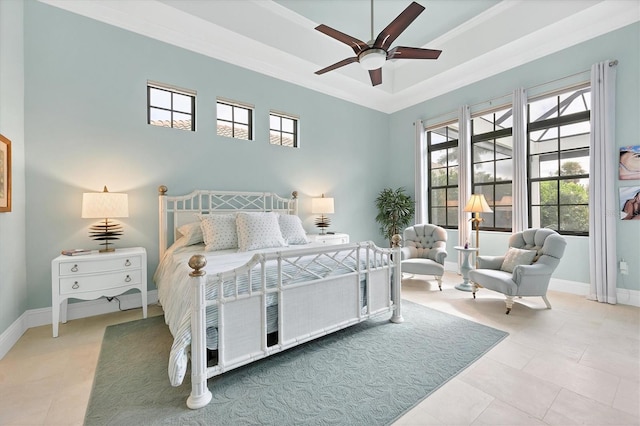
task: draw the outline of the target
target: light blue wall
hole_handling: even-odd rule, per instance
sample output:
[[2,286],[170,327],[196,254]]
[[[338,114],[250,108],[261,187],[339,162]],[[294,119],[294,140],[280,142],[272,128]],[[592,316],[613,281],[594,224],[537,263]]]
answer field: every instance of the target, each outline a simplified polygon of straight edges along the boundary
[[[118,246],[144,246],[148,251],[150,277],[157,266],[157,187],[163,183],[175,195],[202,188],[229,190],[272,190],[286,196],[293,190],[299,191],[301,216],[308,231],[315,232],[309,198],[324,193],[335,198],[336,214],[332,216],[331,230],[348,232],[354,240],[376,239],[381,243],[375,222],[374,199],[385,183],[388,125],[387,115],[144,37],[36,2],[27,2],[25,21],[29,30],[25,37],[26,62],[27,176],[27,264],[29,288],[28,299],[29,309],[51,306],[50,262],[63,248],[98,247],[86,234],[92,221],[80,218],[82,192],[100,190],[106,184],[110,191],[129,193],[130,217],[122,220],[126,231]],[[146,125],[146,83],[148,79],[197,90],[197,132],[190,132]],[[241,141],[218,137],[215,128],[215,104],[217,96],[255,104],[255,141]],[[268,118],[269,108],[300,116],[300,149],[293,149],[270,145],[268,141]]]
[[[394,169],[398,172],[389,178],[395,186],[405,185],[412,193],[415,189],[414,180],[414,130],[411,123],[418,119],[426,120],[457,110],[460,105],[475,105],[512,92],[517,87],[530,88],[590,69],[593,63],[609,59],[618,59],[617,75],[616,122],[616,145],[611,147],[617,153],[620,146],[640,143],[640,24],[637,23],[559,52],[393,114],[390,120],[390,134],[394,135],[394,148],[391,155],[393,165],[405,165]],[[617,247],[618,258],[624,257],[629,262],[629,276],[618,275],[618,287],[636,290],[640,290],[640,226],[637,221],[619,221],[617,231]],[[588,239],[584,237],[570,237],[565,255],[554,276],[561,279],[589,283],[588,250]],[[509,233],[481,232],[480,241],[483,254],[496,255],[504,253]],[[448,252],[455,252],[453,246],[457,245],[457,232],[449,232]],[[622,186],[640,185],[640,181],[626,181]],[[620,181],[611,190],[617,193]]]
[[0,335],[23,314],[27,306],[27,295],[25,249],[25,159],[23,75],[23,2],[0,1],[0,133],[11,140],[12,154],[12,212],[0,213]]
[[[639,56],[640,24],[636,24],[389,116],[146,38],[33,1],[13,2],[0,1],[0,131],[13,140],[13,213],[0,215],[0,334],[27,309],[50,306],[50,262],[62,248],[94,246],[86,234],[91,221],[79,218],[82,192],[100,190],[105,183],[113,191],[124,191],[130,194],[130,218],[124,219],[125,235],[119,246],[141,245],[148,249],[150,275],[157,264],[157,185],[168,185],[173,195],[201,187],[247,190],[274,190],[284,195],[295,189],[301,194],[301,214],[309,231],[314,231],[309,198],[324,192],[337,198],[332,230],[349,232],[354,240],[373,239],[380,244],[386,243],[377,233],[373,201],[381,188],[403,186],[413,192],[413,121],[455,110],[459,105],[479,103],[520,86],[529,87],[588,69],[592,63],[612,57],[621,61],[618,69],[617,146],[639,143]],[[198,90],[198,131],[194,133],[147,126],[145,82],[150,79]],[[252,142],[233,141],[215,136],[214,120],[216,95],[252,103],[256,106],[256,140]],[[301,149],[295,150],[271,146],[267,143],[267,117],[270,107],[301,116]],[[629,262],[630,276],[617,284],[622,287],[639,290],[640,258],[638,223],[619,222],[617,249]],[[557,274],[560,279],[588,282],[586,239],[574,238],[569,241],[568,254]],[[507,234],[482,233],[483,250],[486,254],[503,252]],[[22,7],[24,11],[24,70],[22,62]],[[455,245],[456,235],[452,233],[450,246]]]

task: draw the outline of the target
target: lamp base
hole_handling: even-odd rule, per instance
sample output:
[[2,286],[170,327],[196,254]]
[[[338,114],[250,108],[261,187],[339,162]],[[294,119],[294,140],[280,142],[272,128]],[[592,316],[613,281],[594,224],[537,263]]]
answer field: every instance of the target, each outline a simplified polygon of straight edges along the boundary
[[318,226],[321,230],[320,234],[324,235],[326,234],[325,229],[329,227],[330,225],[330,220],[329,218],[322,215],[320,217],[316,219],[315,224],[317,228]]
[[110,247],[110,241],[117,240],[123,235],[123,228],[121,224],[105,219],[103,222],[90,226],[90,237],[97,241],[105,241],[99,245],[106,246],[98,251],[101,253],[116,251],[114,247]]

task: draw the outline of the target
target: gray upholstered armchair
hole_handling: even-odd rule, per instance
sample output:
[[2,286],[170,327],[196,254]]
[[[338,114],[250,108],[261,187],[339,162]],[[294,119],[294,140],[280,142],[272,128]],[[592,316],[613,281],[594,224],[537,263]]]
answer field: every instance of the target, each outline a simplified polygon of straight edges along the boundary
[[446,249],[447,233],[445,229],[435,225],[429,224],[417,224],[405,229],[403,234],[404,238],[404,246],[401,250],[402,254],[401,268],[403,273],[426,275],[434,275],[438,283],[439,289],[442,290],[442,277],[444,273],[444,261],[447,255]]
[[529,229],[512,235],[509,240],[509,250],[505,256],[478,256],[478,268],[469,272],[469,277],[472,282],[474,299],[478,286],[506,294],[506,315],[511,311],[514,297],[535,296],[541,296],[549,310],[551,306],[546,296],[546,294],[551,276],[563,255],[566,245],[566,239],[551,229],[541,228],[543,229]]

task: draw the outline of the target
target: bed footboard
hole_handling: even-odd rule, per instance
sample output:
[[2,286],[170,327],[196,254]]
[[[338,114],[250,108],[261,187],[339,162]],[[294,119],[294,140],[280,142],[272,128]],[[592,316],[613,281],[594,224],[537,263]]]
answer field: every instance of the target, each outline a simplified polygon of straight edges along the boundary
[[[247,264],[228,273],[215,275],[219,293],[216,300],[207,300],[205,288],[207,282],[205,270],[206,260],[203,255],[193,255],[189,262],[192,299],[191,326],[191,393],[187,400],[187,406],[192,409],[204,407],[211,401],[212,395],[207,386],[206,379],[365,320],[374,315],[391,312],[390,322],[402,323],[401,302],[400,235],[395,235],[392,249],[382,249],[371,243],[350,244],[292,251],[280,253],[256,254]],[[206,328],[206,311],[208,306],[217,306],[218,323],[218,360],[215,366],[207,367]],[[267,341],[267,329],[266,300],[276,294],[278,302],[278,320],[277,343]],[[224,285],[244,278],[250,282],[246,292],[231,291]],[[273,269],[277,265],[276,285],[267,285],[267,264]],[[251,281],[260,280],[259,286]]]

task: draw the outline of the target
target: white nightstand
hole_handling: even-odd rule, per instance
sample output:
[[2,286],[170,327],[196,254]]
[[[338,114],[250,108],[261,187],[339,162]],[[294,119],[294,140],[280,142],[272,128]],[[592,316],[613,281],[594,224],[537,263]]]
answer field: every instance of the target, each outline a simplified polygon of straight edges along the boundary
[[121,294],[130,289],[138,289],[141,293],[142,300],[143,318],[147,318],[147,263],[146,250],[141,247],[118,249],[113,252],[103,253],[96,251],[89,254],[72,256],[60,255],[52,261],[52,315],[53,337],[58,337],[59,318],[63,323],[67,323],[67,303],[69,298],[88,300],[96,299],[102,296],[113,297]]
[[333,234],[307,234],[308,239],[312,242],[321,243],[325,244],[330,245],[344,244],[349,243],[349,235],[342,233],[337,233]]

